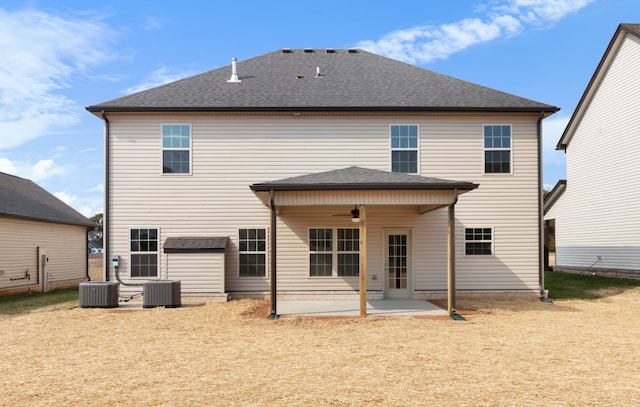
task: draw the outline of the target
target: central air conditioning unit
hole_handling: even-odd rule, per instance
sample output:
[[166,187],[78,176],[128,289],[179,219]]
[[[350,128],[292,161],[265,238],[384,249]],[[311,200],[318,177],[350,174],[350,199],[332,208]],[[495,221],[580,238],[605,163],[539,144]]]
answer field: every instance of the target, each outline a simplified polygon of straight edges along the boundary
[[181,307],[181,281],[163,280],[158,281],[148,281],[143,284],[143,308],[163,307],[172,308]]
[[79,284],[79,297],[80,307],[85,308],[113,308],[118,307],[119,283],[117,282],[84,282]]

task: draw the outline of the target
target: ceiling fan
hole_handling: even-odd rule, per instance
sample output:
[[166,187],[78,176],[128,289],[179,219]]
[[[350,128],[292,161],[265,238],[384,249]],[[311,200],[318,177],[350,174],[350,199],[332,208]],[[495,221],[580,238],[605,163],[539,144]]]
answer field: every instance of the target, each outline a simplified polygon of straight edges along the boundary
[[350,212],[350,213],[335,214],[332,216],[348,216],[350,217],[352,222],[356,223],[360,222],[361,218],[360,217],[360,212],[357,206],[357,204]]

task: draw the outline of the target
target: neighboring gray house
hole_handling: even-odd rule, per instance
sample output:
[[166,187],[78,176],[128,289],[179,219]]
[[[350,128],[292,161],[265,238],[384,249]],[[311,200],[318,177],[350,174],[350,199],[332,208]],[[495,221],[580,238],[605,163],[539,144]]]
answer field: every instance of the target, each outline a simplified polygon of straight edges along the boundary
[[556,268],[568,270],[612,270],[625,272],[640,271],[640,196],[640,176],[639,167],[640,145],[640,24],[621,24],[617,29],[592,77],[557,146],[557,150],[564,150],[566,155],[567,179],[558,183],[545,201],[545,219],[555,219]]
[[30,291],[45,291],[56,288],[71,287],[88,280],[87,253],[87,232],[95,227],[91,221],[31,181],[0,172],[0,295]]
[[[105,253],[109,280],[119,279],[126,284],[140,284],[149,279],[181,279],[184,293],[216,295],[222,298],[252,296],[323,298],[414,298],[449,297],[451,309],[457,292],[542,293],[542,210],[540,164],[541,121],[559,108],[511,95],[356,49],[283,49],[138,93],[86,108],[104,121],[106,157]],[[121,290],[140,290],[135,287],[121,286]],[[115,257],[119,268],[111,266]]]

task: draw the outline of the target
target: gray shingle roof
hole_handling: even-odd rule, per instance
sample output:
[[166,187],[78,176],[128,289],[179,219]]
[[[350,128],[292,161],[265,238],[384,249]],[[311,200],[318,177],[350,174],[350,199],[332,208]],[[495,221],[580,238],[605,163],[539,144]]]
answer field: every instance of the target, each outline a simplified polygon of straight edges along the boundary
[[227,245],[228,238],[226,235],[222,237],[168,237],[165,242],[163,247],[165,253],[170,253],[201,252],[199,253],[208,252],[224,252]]
[[111,111],[536,111],[555,112],[559,108],[481,86],[361,50],[336,49],[329,52],[325,49],[276,51],[236,63],[240,83],[228,83],[232,73],[230,65],[127,96],[87,107],[90,112]]
[[316,190],[437,190],[443,189],[452,190],[457,187],[460,191],[476,189],[479,184],[463,181],[455,181],[409,174],[389,172],[353,166],[347,168],[299,176],[270,182],[253,184],[250,188],[254,191],[285,190],[301,191]]
[[95,226],[95,224],[78,212],[33,182],[29,180],[0,172],[0,216],[5,216],[29,219],[57,223],[79,225],[89,227]]

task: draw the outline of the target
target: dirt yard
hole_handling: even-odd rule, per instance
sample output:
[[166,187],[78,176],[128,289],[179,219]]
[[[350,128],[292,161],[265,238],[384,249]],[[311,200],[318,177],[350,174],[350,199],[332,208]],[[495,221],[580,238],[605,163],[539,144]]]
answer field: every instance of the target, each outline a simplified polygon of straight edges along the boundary
[[128,310],[82,309],[72,305],[15,316],[0,316],[0,405],[7,406],[266,406],[356,406],[373,405],[396,406],[418,405],[423,406],[640,406],[640,289],[619,293],[609,293],[605,300],[543,303],[536,299],[481,300],[459,297],[458,304],[467,321],[410,317],[352,318],[326,318],[296,317],[267,320],[265,302],[246,300],[169,309]]

